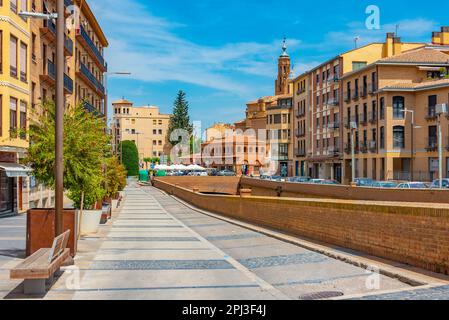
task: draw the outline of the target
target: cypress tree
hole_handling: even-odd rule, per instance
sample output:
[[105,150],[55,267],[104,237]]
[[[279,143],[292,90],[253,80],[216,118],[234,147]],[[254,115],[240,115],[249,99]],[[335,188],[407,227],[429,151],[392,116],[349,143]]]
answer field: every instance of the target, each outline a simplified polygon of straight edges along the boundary
[[171,134],[174,130],[178,129],[182,129],[187,131],[191,135],[193,131],[192,123],[190,123],[189,112],[189,105],[186,99],[186,94],[181,89],[178,93],[173,105],[173,113],[170,119],[168,134],[169,143],[173,146],[179,143],[179,139],[173,140],[170,139]]
[[139,161],[138,152],[136,144],[132,141],[123,141],[121,146],[122,150],[122,162],[125,167],[127,171],[127,176],[138,176],[139,174]]

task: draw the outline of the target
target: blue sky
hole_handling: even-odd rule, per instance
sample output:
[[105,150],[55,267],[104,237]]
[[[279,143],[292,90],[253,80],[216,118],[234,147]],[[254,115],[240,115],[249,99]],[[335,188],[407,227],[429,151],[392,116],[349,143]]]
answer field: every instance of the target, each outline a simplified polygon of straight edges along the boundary
[[[448,25],[449,1],[367,1],[359,0],[341,1],[229,0],[225,1],[211,0],[172,1],[156,0],[90,0],[91,5],[110,42],[106,55],[109,65],[109,71],[131,71],[133,76],[119,77],[109,77],[109,100],[112,101],[124,96],[138,105],[158,105],[166,113],[171,112],[172,104],[178,90],[186,91],[191,109],[191,120],[202,121],[204,127],[217,121],[234,122],[244,118],[245,102],[273,93],[273,82],[276,76],[277,64],[282,39],[285,35],[288,40],[288,50],[295,68],[294,72],[298,74],[342,52],[352,49],[354,36],[360,36],[360,44],[383,40],[386,32],[394,32],[396,24],[400,24],[399,35],[406,41],[430,41],[431,31],[438,31],[441,25]],[[370,4],[380,7],[380,30],[368,30],[365,26],[365,10]]]

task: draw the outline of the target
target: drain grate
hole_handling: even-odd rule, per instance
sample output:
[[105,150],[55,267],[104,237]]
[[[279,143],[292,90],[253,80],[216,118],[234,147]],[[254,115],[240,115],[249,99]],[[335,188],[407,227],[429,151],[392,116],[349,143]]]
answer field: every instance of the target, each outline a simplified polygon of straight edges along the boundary
[[337,291],[325,291],[321,292],[318,292],[306,294],[299,296],[299,299],[302,300],[313,300],[328,299],[343,296],[344,294],[343,292]]

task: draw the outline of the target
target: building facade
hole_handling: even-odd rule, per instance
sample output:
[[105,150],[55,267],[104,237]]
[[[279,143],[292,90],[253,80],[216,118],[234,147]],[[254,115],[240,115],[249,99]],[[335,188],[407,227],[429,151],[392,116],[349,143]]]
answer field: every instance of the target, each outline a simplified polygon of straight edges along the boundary
[[[352,179],[351,135],[354,135],[355,147],[355,167],[356,177],[365,177],[377,180],[407,180],[430,181],[438,178],[439,169],[438,150],[438,123],[441,124],[444,149],[443,158],[443,177],[449,177],[449,124],[447,115],[441,117],[436,113],[438,105],[449,104],[449,55],[444,53],[447,47],[433,48],[423,47],[417,49],[409,50],[391,57],[382,59],[362,69],[344,76],[342,81],[354,94],[346,96],[344,107],[346,117],[344,127],[345,147],[345,182],[349,183]],[[361,85],[357,91],[354,86],[358,81]],[[371,83],[365,79],[376,79]]]
[[136,145],[138,150],[140,162],[143,166],[145,158],[160,157],[164,155],[169,155],[168,131],[171,114],[160,114],[159,107],[154,106],[134,107],[132,102],[122,99],[112,103],[113,108],[112,123],[111,127],[113,135],[113,146],[114,152],[120,156],[120,146],[122,141],[133,141]]
[[294,90],[293,103],[293,111],[294,117],[292,120],[294,124],[293,128],[294,132],[292,135],[294,151],[293,155],[294,159],[294,176],[305,176],[309,175],[307,161],[307,155],[312,153],[308,147],[312,144],[309,140],[311,135],[310,126],[310,122],[311,116],[306,114],[311,110],[309,109],[310,99],[309,74],[306,72],[294,80],[293,85]]
[[[25,156],[29,143],[27,132],[28,122],[35,112],[39,112],[41,103],[55,99],[56,25],[53,20],[29,19],[21,18],[17,13],[24,11],[47,13],[56,11],[56,1],[2,0],[0,4],[0,179],[0,212],[23,212],[29,208],[54,206],[54,195],[52,191],[36,183],[33,177],[28,175],[27,169],[17,164],[20,159]],[[66,13],[65,18],[73,23],[66,26],[64,54],[66,58],[64,69],[64,90],[67,107],[83,101],[87,110],[107,116],[105,99],[104,78],[106,67],[103,56],[103,48],[109,44],[86,1],[65,0]],[[87,68],[80,67],[81,60]],[[17,163],[12,168],[11,163]],[[103,67],[97,66],[102,63]]]

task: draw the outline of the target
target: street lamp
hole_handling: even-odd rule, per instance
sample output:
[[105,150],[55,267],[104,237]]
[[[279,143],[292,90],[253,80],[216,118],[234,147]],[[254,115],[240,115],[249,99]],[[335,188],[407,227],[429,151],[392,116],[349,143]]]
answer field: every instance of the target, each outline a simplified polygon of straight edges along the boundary
[[436,105],[436,112],[438,119],[438,142],[439,164],[439,188],[442,189],[443,187],[443,143],[442,134],[441,121],[441,117],[448,114],[448,105],[446,104],[438,104],[440,105]]
[[411,170],[411,181],[414,181],[414,158],[415,154],[414,141],[414,130],[422,128],[421,126],[415,126],[415,114],[414,110],[413,110],[404,109],[403,111],[405,116],[407,112],[411,114],[411,164],[410,162]]
[[65,60],[64,56],[65,34],[65,18],[64,20],[65,7],[64,0],[56,0],[56,13],[47,13],[49,14],[22,11],[18,14],[23,18],[28,19],[44,19],[48,20],[52,19],[56,20],[56,99],[55,122],[55,236],[62,234],[63,228],[62,220],[63,208],[63,195],[64,191],[63,180],[64,165],[63,160],[63,120],[65,104],[64,89],[64,72]]
[[357,129],[357,124],[355,121],[351,121],[350,123],[351,137],[351,150],[352,174],[352,183],[354,186],[356,177],[355,178],[356,173],[355,156],[355,132]]

